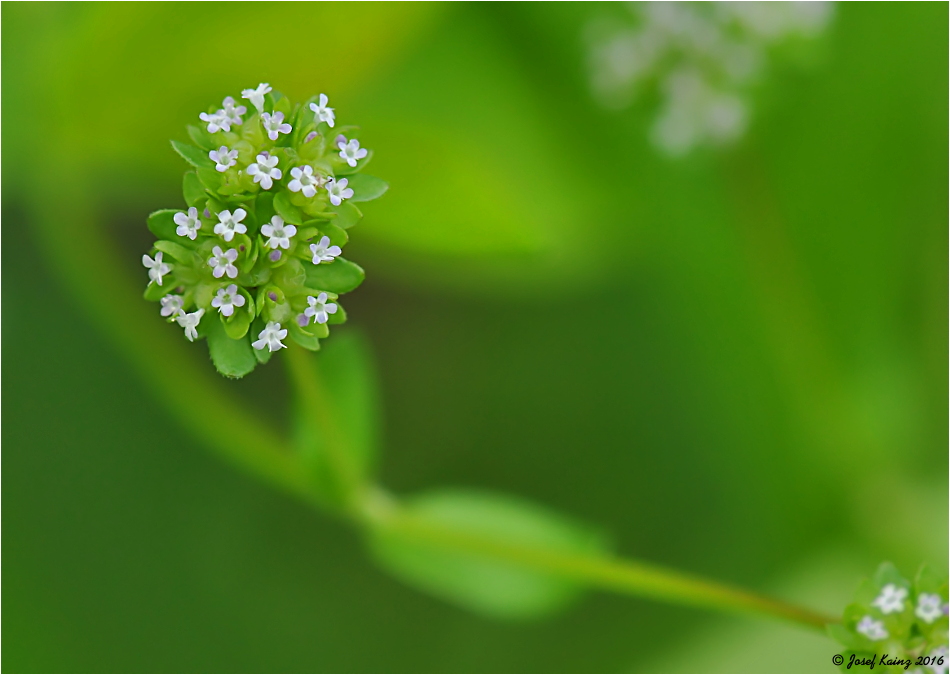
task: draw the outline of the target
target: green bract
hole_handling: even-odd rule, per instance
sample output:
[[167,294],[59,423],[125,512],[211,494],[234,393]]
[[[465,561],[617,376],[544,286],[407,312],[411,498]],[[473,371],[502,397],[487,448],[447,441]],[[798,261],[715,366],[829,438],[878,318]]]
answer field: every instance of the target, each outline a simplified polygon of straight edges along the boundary
[[828,628],[829,634],[849,651],[843,653],[842,672],[905,672],[946,673],[950,664],[948,654],[947,577],[936,573],[926,566],[921,568],[912,584],[890,563],[883,563],[872,578],[863,582],[856,593],[854,602],[845,608],[841,624],[831,624]]
[[334,113],[323,94],[296,105],[264,83],[256,90],[244,90],[246,107],[227,97],[223,109],[200,114],[201,126],[188,126],[191,143],[172,141],[173,149],[193,168],[184,175],[183,192],[186,208],[155,211],[148,218],[148,228],[158,239],[143,260],[151,278],[144,297],[162,304],[161,314],[184,328],[187,339],[207,338],[211,358],[219,372],[228,377],[242,377],[290,340],[310,350],[319,349],[319,340],[328,336],[328,325],[346,321],[337,297],[358,287],[365,277],[362,268],[340,255],[349,238],[348,230],[363,217],[355,203],[379,198],[388,187],[383,180],[359,173],[373,154],[359,147],[356,127],[335,127]]

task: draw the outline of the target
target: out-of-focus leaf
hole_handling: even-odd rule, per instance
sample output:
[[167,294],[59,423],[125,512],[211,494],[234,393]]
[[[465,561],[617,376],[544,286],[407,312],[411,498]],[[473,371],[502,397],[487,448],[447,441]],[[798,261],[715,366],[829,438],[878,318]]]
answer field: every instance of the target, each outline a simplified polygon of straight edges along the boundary
[[603,551],[603,539],[593,531],[553,511],[513,497],[476,491],[442,490],[413,498],[403,507],[407,518],[426,531],[440,530],[470,538],[468,550],[437,543],[438,537],[418,536],[416,530],[382,525],[370,533],[370,546],[380,564],[405,582],[471,610],[496,617],[527,618],[545,615],[564,607],[579,594],[580,587],[569,580],[501,560],[496,556],[477,551],[502,546],[556,554],[587,554]]
[[206,314],[200,324],[207,332],[207,339],[211,359],[219,373],[230,378],[240,378],[254,370],[258,362],[247,336],[237,340],[230,338],[218,316]]
[[352,291],[360,285],[365,277],[365,272],[360,266],[343,258],[338,257],[333,262],[306,266],[306,283],[309,288],[340,294]]

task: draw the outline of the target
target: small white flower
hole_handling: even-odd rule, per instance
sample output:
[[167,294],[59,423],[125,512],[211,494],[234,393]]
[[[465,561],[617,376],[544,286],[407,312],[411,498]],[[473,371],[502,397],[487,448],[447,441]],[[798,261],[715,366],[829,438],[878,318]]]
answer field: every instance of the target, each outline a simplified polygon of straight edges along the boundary
[[236,233],[241,234],[246,233],[247,229],[245,225],[240,222],[247,216],[245,209],[237,208],[232,215],[228,209],[216,214],[220,221],[214,226],[214,233],[221,235],[226,242],[230,242],[234,237]]
[[215,133],[221,130],[230,131],[231,122],[231,118],[226,114],[224,110],[219,110],[213,113],[202,113],[198,116],[203,122],[207,123],[207,131],[210,133]]
[[186,337],[190,342],[197,338],[197,326],[204,313],[205,309],[198,309],[196,312],[190,313],[181,312],[175,319],[180,326],[184,328]]
[[258,341],[252,342],[252,348],[259,350],[263,350],[266,346],[271,353],[287,346],[280,341],[286,338],[288,333],[287,329],[281,329],[281,324],[277,322],[268,322],[264,330],[260,332]]
[[234,313],[234,308],[243,306],[246,302],[245,298],[238,292],[238,288],[236,284],[231,284],[225,288],[218,289],[216,296],[211,301],[212,306],[218,308],[222,315],[229,317]]
[[213,268],[213,277],[219,278],[226,274],[232,279],[238,276],[238,268],[233,264],[238,256],[238,251],[233,248],[224,253],[219,246],[215,246],[212,251],[213,255],[208,261],[208,265]]
[[225,114],[229,119],[231,124],[239,126],[243,123],[242,115],[246,114],[247,108],[244,106],[235,106],[235,101],[233,97],[229,96],[222,101],[224,115]]
[[281,170],[276,167],[279,160],[277,156],[272,156],[268,153],[264,152],[257,156],[257,162],[249,165],[247,169],[247,174],[253,176],[254,183],[259,183],[263,189],[268,190],[272,187],[274,180],[280,180],[282,176]]
[[330,314],[336,313],[338,306],[334,303],[327,303],[328,295],[324,291],[316,297],[308,295],[307,299],[309,306],[304,311],[305,317],[312,317],[315,323],[323,324],[327,322]]
[[300,167],[295,167],[291,169],[291,175],[293,179],[288,183],[288,189],[294,192],[302,192],[305,197],[310,198],[314,197],[318,188],[324,184],[325,180],[322,176],[318,175],[314,176],[312,167],[308,165]]
[[266,112],[261,114],[261,122],[264,128],[268,133],[269,139],[273,141],[277,140],[280,133],[285,134],[291,133],[292,129],[291,125],[283,122],[285,115],[281,112],[276,112],[272,115]]
[[263,110],[264,96],[273,90],[268,83],[260,83],[256,89],[246,89],[242,91],[242,98],[249,99],[251,102],[259,112]]
[[315,122],[326,122],[330,128],[334,127],[335,119],[334,109],[327,107],[328,101],[328,97],[324,94],[321,93],[319,97],[319,106],[315,103],[310,103],[309,107],[315,114]]
[[329,195],[330,201],[334,206],[339,206],[343,200],[353,197],[354,193],[352,189],[347,187],[348,179],[344,178],[337,180],[329,178],[327,182],[326,188]]
[[887,584],[883,588],[878,596],[871,604],[879,609],[883,614],[887,615],[896,612],[901,612],[904,608],[904,600],[908,594],[908,589],[892,584]]
[[884,627],[883,622],[875,620],[869,615],[865,615],[856,626],[856,631],[862,634],[869,639],[873,641],[877,641],[886,639],[890,636],[888,632]]
[[169,294],[160,299],[161,307],[161,316],[166,317],[175,316],[182,311],[184,300],[184,296]]
[[918,603],[915,612],[917,616],[929,624],[938,619],[943,613],[941,596],[937,594],[922,593],[918,597]]
[[215,167],[217,171],[222,172],[235,165],[238,155],[238,150],[229,150],[226,146],[222,146],[217,150],[208,151],[210,159],[216,163]]
[[143,265],[149,270],[148,273],[150,279],[160,286],[162,285],[162,277],[171,271],[172,266],[162,261],[163,253],[160,251],[155,254],[154,260],[147,255],[143,255],[142,260]]
[[291,224],[285,224],[281,216],[275,215],[268,224],[264,224],[261,228],[261,233],[269,238],[266,244],[269,248],[274,249],[280,248],[289,249],[290,245],[290,239],[297,233],[297,228]]
[[[948,665],[950,665],[950,657],[948,657],[948,648],[945,644],[934,649],[929,655],[931,661],[929,666],[925,666],[933,673],[940,675],[946,675],[948,671]],[[938,662],[942,659],[942,663]]]
[[358,139],[352,139],[347,142],[345,138],[338,141],[336,146],[340,148],[340,157],[345,160],[350,167],[356,167],[358,160],[364,158],[369,152],[365,149],[361,148]]
[[190,207],[186,213],[182,212],[174,214],[173,219],[177,226],[176,231],[177,235],[187,237],[192,240],[195,240],[197,236],[197,230],[201,229],[202,225],[198,216],[198,212],[196,207]]
[[342,251],[340,247],[335,245],[330,246],[330,240],[328,236],[324,236],[317,244],[311,244],[310,249],[313,255],[313,263],[318,264],[325,262],[332,262],[334,258],[340,255]]

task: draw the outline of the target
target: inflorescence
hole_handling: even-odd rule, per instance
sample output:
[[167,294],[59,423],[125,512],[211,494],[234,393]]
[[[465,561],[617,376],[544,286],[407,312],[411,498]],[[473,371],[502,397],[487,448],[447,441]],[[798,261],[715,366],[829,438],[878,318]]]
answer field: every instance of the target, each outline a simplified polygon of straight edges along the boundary
[[365,277],[362,268],[342,257],[349,229],[363,217],[354,203],[375,199],[384,193],[388,185],[378,178],[359,173],[372,156],[355,137],[356,127],[336,128],[335,112],[324,93],[297,106],[264,83],[241,92],[251,108],[227,96],[220,108],[199,114],[202,125],[187,127],[194,145],[172,142],[174,149],[194,168],[184,175],[183,192],[187,208],[157,211],[149,216],[148,227],[157,238],[151,255],[142,256],[150,280],[144,298],[161,303],[160,315],[182,327],[188,341],[206,336],[213,361],[221,373],[238,378],[269,359],[271,353],[286,347],[286,338],[314,351],[328,334],[328,325],[346,321],[338,296],[357,287]]
[[842,623],[829,626],[830,635],[852,651],[855,659],[847,658],[841,667],[842,672],[860,671],[938,673],[948,673],[948,586],[946,576],[940,576],[925,566],[920,570],[913,583],[904,578],[892,564],[883,563],[873,578],[864,582],[857,591],[855,601],[845,609]]

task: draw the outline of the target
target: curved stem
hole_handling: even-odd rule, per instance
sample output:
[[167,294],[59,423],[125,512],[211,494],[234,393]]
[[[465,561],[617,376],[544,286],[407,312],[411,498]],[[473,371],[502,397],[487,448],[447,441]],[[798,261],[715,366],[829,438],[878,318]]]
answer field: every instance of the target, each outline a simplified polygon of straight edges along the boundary
[[[163,328],[132,289],[137,285],[116,263],[118,256],[107,238],[99,230],[91,202],[77,189],[66,199],[53,202],[33,201],[42,246],[69,288],[155,392],[157,396],[181,422],[227,461],[309,504],[321,503],[304,462],[275,431],[260,422],[201,368],[208,368],[186,353],[183,343]],[[351,507],[359,507],[363,525],[390,529],[406,537],[562,576],[605,590],[693,606],[766,615],[818,629],[835,620],[800,607],[641,562],[612,557],[571,554],[512,544],[449,529],[411,515],[363,483],[355,466],[350,463],[346,437],[337,423],[318,368],[303,350],[287,349],[287,361],[293,385],[325,441],[328,463],[339,479]],[[84,237],[65,237],[59,225],[65,221],[84,227]],[[231,430],[225,437],[218,432],[223,423]],[[70,204],[68,212],[60,205]]]
[[376,495],[373,503],[367,505],[366,516],[369,524],[418,542],[492,558],[571,579],[585,585],[615,592],[679,604],[736,613],[764,615],[792,622],[813,629],[822,630],[837,619],[789,603],[759,595],[738,588],[638,561],[610,556],[574,554],[505,542],[454,530],[408,513],[383,495]]

